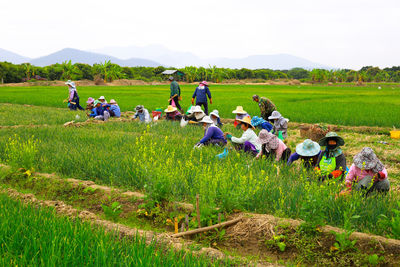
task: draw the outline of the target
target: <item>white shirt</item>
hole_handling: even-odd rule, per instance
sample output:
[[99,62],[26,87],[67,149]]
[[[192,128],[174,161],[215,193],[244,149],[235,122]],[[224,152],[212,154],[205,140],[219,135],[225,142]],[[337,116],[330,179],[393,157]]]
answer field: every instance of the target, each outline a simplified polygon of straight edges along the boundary
[[240,138],[234,137],[231,139],[233,143],[243,144],[244,143],[247,141],[248,141],[255,146],[255,148],[259,151],[261,151],[261,144],[258,144],[257,141],[257,136],[254,131],[250,128],[246,130]]

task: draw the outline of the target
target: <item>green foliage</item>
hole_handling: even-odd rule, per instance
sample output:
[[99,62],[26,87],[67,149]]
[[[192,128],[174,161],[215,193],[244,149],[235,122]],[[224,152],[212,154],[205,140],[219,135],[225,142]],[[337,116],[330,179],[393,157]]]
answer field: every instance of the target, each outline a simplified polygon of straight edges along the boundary
[[28,205],[10,199],[1,193],[0,198],[0,239],[2,243],[0,250],[0,265],[5,266],[121,266],[140,266],[144,265],[153,266],[209,266],[223,264],[217,261],[212,262],[202,257],[196,257],[191,254],[172,250],[154,242],[148,244],[138,236],[130,239],[124,237],[120,238],[116,233],[107,233],[101,228],[93,226],[88,222],[82,222],[78,219],[73,219],[57,216],[52,209]]
[[5,148],[5,162],[9,165],[13,167],[17,168],[21,167],[27,170],[33,169],[35,158],[38,151],[38,146],[39,142],[33,136],[26,140],[21,139],[19,136],[15,135],[9,138]]
[[272,239],[265,241],[265,245],[266,243],[267,247],[274,248],[274,247],[279,249],[282,253],[283,252],[286,250],[286,245],[285,241],[287,237],[284,235],[274,235],[272,238]]
[[331,232],[335,235],[336,241],[334,244],[335,249],[339,251],[340,252],[345,252],[351,250],[355,250],[355,244],[358,242],[355,240],[350,240],[350,235],[354,232],[352,231],[346,231],[339,233],[335,232]]
[[105,215],[107,219],[110,219],[114,221],[117,221],[119,217],[123,210],[122,211],[122,206],[119,202],[115,201],[110,204],[111,205],[101,204],[101,206]]

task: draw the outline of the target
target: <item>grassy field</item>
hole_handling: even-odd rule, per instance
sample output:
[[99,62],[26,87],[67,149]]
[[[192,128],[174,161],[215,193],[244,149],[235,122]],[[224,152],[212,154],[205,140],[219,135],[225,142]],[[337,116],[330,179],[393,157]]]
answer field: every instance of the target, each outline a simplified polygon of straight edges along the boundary
[[[398,195],[394,192],[384,197],[376,197],[365,200],[359,195],[355,194],[350,197],[336,200],[335,195],[342,189],[342,184],[309,183],[307,179],[311,174],[295,167],[290,168],[285,165],[266,161],[256,161],[252,158],[233,151],[225,161],[218,161],[215,157],[222,149],[210,148],[199,150],[193,150],[193,145],[201,138],[203,131],[198,127],[180,128],[177,123],[161,122],[152,126],[134,123],[110,122],[106,124],[93,124],[78,128],[66,128],[55,125],[46,127],[32,128],[2,129],[0,137],[0,149],[7,152],[1,155],[1,160],[10,165],[28,168],[33,167],[37,170],[50,173],[55,172],[68,177],[76,177],[96,181],[100,183],[145,191],[155,202],[160,203],[166,200],[176,200],[194,203],[196,194],[200,194],[202,211],[206,222],[216,206],[227,212],[238,209],[262,213],[270,213],[281,216],[311,220],[317,217],[329,224],[342,227],[348,219],[345,214],[360,217],[351,223],[356,230],[391,236],[391,227],[377,227],[377,223],[382,223],[382,215],[389,221],[397,215],[393,210],[398,210]],[[229,125],[224,127],[238,135],[241,133]],[[289,139],[289,145],[293,147],[297,139]],[[296,135],[293,130],[290,135]],[[280,172],[277,176],[277,167]]]
[[[238,105],[242,105],[251,115],[259,115],[258,105],[250,99],[254,93],[270,98],[277,106],[279,111],[291,121],[317,123],[321,122],[342,125],[375,126],[400,127],[399,115],[400,111],[400,87],[392,85],[383,85],[381,90],[377,89],[378,85],[370,85],[365,87],[343,86],[325,86],[317,85],[313,86],[265,85],[211,85],[214,103],[209,109],[218,109],[224,118],[233,118],[232,110]],[[78,89],[83,105],[88,97],[98,97],[103,94],[109,101],[112,97],[117,100],[123,111],[133,110],[136,105],[143,104],[150,110],[160,107],[165,109],[169,95],[169,85],[148,86],[131,86],[117,87],[111,86],[79,87]],[[62,102],[67,96],[67,87],[45,87],[35,86],[33,87],[0,87],[0,101],[4,103],[30,104],[39,106],[62,107],[67,106]],[[182,85],[183,100],[182,104],[186,109],[190,104],[190,99],[196,85]]]
[[195,257],[190,254],[175,252],[169,249],[163,249],[157,248],[157,244],[146,245],[145,241],[138,237],[132,241],[126,238],[121,239],[112,233],[105,233],[103,229],[93,226],[89,223],[58,216],[49,208],[24,205],[19,201],[11,199],[4,194],[0,194],[0,240],[1,244],[0,251],[0,265],[5,266],[215,266],[220,264],[203,258]]
[[[0,87],[0,151],[0,162],[12,166],[15,170],[21,167],[46,173],[56,173],[63,177],[72,177],[145,193],[150,209],[167,202],[171,203],[175,201],[194,203],[199,194],[202,225],[217,223],[217,212],[230,213],[236,210],[270,214],[304,220],[314,225],[327,224],[353,230],[400,239],[400,206],[398,190],[400,179],[400,153],[398,149],[400,141],[391,139],[386,135],[371,135],[352,132],[350,128],[339,133],[347,141],[343,149],[349,167],[352,162],[352,157],[365,146],[371,146],[388,169],[392,188],[389,194],[365,198],[356,192],[346,197],[336,198],[337,193],[343,188],[343,182],[319,183],[314,174],[306,171],[296,164],[289,167],[284,164],[256,159],[231,150],[227,159],[217,161],[216,156],[223,149],[214,147],[197,150],[192,148],[203,135],[203,130],[196,126],[180,127],[178,123],[160,122],[147,125],[133,122],[122,122],[111,119],[108,123],[90,123],[80,127],[62,127],[65,122],[73,120],[80,122],[86,120],[85,112],[69,112],[62,101],[66,96],[67,88],[53,87]],[[24,207],[0,194],[0,219],[5,222],[0,228],[0,238],[7,246],[1,248],[3,262],[12,262],[16,265],[35,265],[41,261],[51,265],[89,260],[95,265],[109,265],[126,256],[121,262],[129,261],[133,262],[143,257],[159,265],[167,265],[174,261],[175,265],[192,264],[192,258],[172,253],[155,256],[153,245],[147,248],[139,241],[118,240],[100,230],[92,229],[86,224],[56,217],[50,212]],[[292,121],[352,125],[399,127],[400,99],[398,88],[384,87],[380,90],[372,87],[284,86],[238,85],[219,85],[212,87],[215,103],[210,107],[219,109],[223,117],[233,118],[231,111],[238,105],[243,105],[246,110],[254,115],[259,115],[258,105],[250,100],[254,93],[270,97],[286,117]],[[149,110],[167,105],[168,86],[132,86],[128,87],[83,87],[78,89],[82,99],[92,96],[106,95],[107,99],[115,98],[123,110],[132,110],[136,104],[145,104]],[[293,150],[302,139],[298,129],[289,129],[288,146]],[[186,106],[188,105],[193,86],[182,86]],[[49,236],[55,236],[58,247],[76,246],[75,250],[56,250]],[[224,125],[223,130],[240,137],[241,132],[229,125]],[[38,218],[45,222],[46,232],[38,226],[39,220],[22,220],[21,215],[25,218]],[[77,235],[79,244],[63,243],[72,234]],[[20,231],[13,236],[11,229],[33,227],[36,231]],[[28,251],[11,240],[23,239],[28,245]],[[88,259],[83,251],[91,251],[93,258]],[[205,261],[195,261],[200,265],[209,264]],[[121,253],[111,253],[121,247]],[[67,256],[60,260],[62,252]],[[41,241],[33,242],[34,237]],[[55,256],[50,256],[51,249]]]

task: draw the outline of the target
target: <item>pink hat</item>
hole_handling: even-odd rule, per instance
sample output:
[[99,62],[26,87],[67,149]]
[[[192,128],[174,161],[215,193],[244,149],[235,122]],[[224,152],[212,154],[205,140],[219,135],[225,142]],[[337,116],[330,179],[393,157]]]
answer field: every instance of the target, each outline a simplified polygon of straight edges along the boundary
[[199,84],[204,84],[202,85],[208,86],[209,85],[207,81],[203,81]]
[[88,104],[93,103],[95,99],[91,97],[89,97],[86,103]]

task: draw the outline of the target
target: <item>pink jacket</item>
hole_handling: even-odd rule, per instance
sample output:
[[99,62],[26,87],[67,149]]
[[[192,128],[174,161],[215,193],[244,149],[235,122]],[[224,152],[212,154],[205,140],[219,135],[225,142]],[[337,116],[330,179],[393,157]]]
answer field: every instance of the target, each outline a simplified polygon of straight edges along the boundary
[[[362,170],[354,165],[355,164],[352,164],[346,177],[345,183],[348,184],[352,184],[352,182],[362,180],[364,177],[369,176],[373,177],[373,176],[377,174],[375,173],[371,170]],[[388,176],[387,170],[384,168],[380,173],[379,171],[380,179],[381,180],[383,180],[387,178]]]
[[279,161],[284,151],[287,147],[282,140],[279,139],[279,144],[277,149],[276,150],[276,161]]

